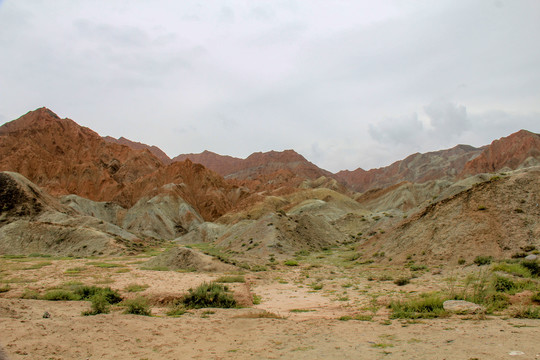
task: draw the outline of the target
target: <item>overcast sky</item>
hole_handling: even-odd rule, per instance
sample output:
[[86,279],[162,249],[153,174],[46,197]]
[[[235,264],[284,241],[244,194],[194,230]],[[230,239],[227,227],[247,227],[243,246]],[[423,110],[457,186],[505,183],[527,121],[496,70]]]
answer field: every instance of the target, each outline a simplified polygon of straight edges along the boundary
[[438,150],[463,143],[479,146],[523,128],[540,133],[540,1],[500,0],[399,1],[281,0],[262,1],[71,0],[0,0],[0,124],[44,105],[63,117],[68,117],[104,136],[124,137],[160,147],[171,157],[184,153],[209,151],[240,157],[259,151],[294,149],[316,164],[331,171],[385,166],[412,153]]

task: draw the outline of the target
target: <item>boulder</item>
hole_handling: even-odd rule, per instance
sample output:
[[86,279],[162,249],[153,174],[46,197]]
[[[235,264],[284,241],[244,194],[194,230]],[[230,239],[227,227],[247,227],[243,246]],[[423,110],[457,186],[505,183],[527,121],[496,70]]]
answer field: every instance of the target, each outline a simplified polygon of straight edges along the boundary
[[443,303],[443,308],[447,311],[462,314],[470,314],[481,313],[485,312],[485,308],[477,304],[470,302],[462,300],[448,300]]

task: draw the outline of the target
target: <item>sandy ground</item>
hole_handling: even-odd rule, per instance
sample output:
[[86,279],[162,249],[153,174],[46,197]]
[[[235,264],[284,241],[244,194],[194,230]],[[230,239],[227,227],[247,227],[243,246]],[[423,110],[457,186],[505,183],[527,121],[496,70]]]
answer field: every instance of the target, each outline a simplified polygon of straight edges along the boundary
[[[260,304],[238,309],[210,309],[192,310],[177,318],[164,316],[165,309],[156,303],[152,309],[153,317],[125,315],[120,307],[113,308],[112,313],[94,316],[81,316],[82,311],[89,309],[89,302],[28,300],[19,298],[25,288],[42,292],[48,288],[72,281],[113,287],[129,298],[140,294],[155,300],[178,296],[204,281],[210,281],[224,274],[141,270],[139,263],[145,259],[124,258],[100,260],[81,259],[71,260],[24,259],[0,260],[0,279],[10,284],[11,290],[0,294],[0,343],[12,359],[322,359],[540,359],[540,321],[489,316],[485,319],[454,315],[449,318],[417,321],[388,320],[388,310],[384,305],[390,297],[434,290],[448,285],[443,281],[444,274],[427,273],[400,288],[388,281],[369,281],[369,274],[383,274],[381,269],[354,269],[283,267],[272,271],[245,274],[246,284],[230,284],[239,298],[257,294],[262,299]],[[339,316],[359,314],[373,315],[372,321],[340,321]],[[133,283],[150,285],[141,293],[126,293],[125,286]],[[265,310],[283,318],[275,319],[257,317]],[[96,261],[120,265],[112,268],[98,267]],[[45,261],[51,263],[32,270],[32,265]],[[42,318],[47,311],[51,318]],[[67,271],[78,267],[79,272]],[[315,290],[317,284],[322,285],[321,289]]]

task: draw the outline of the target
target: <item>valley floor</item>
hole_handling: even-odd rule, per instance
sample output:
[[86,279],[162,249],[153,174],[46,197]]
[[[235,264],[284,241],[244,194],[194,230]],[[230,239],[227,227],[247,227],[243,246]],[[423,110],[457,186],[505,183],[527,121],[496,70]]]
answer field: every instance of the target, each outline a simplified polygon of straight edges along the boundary
[[[426,271],[411,280],[410,284],[399,286],[388,280],[403,273],[399,268],[389,269],[370,264],[347,267],[324,264],[303,264],[293,267],[278,266],[263,272],[244,273],[245,283],[228,284],[240,300],[245,302],[255,295],[261,303],[234,309],[193,309],[178,317],[166,316],[166,299],[179,296],[198,284],[232,274],[142,270],[141,265],[148,257],[121,257],[123,258],[92,259],[0,258],[0,279],[10,289],[0,294],[0,342],[11,359],[311,359],[540,359],[540,320],[519,319],[503,316],[452,315],[441,319],[390,319],[387,305],[391,298],[413,296],[418,293],[441,290],[452,285],[451,277],[465,276],[477,268],[469,267],[439,271]],[[88,301],[52,301],[27,299],[29,291],[41,292],[72,283],[112,287],[128,298],[141,294],[151,300],[153,317],[123,314],[120,306],[113,307],[111,313],[92,316],[80,315],[91,306]],[[127,291],[132,284],[140,284],[144,290],[138,292]],[[51,317],[42,317],[47,312]]]

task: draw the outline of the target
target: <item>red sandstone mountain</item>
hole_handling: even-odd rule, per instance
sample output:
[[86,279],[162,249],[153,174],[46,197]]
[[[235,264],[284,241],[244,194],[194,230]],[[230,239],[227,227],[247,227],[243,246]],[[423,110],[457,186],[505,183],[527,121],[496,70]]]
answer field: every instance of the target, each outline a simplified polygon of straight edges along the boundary
[[380,188],[394,185],[404,181],[415,182],[419,183],[431,180],[440,179],[447,177],[454,177],[460,173],[464,167],[466,163],[478,155],[483,150],[467,145],[457,145],[454,148],[421,154],[419,153],[413,154],[402,160],[395,162],[389,166],[367,171],[360,168],[353,171],[341,171],[336,174],[337,179],[343,182],[356,191],[363,192],[375,188]]
[[[131,147],[107,141],[90,129],[80,126],[72,120],[60,118],[49,109],[40,108],[0,127],[0,171],[11,171],[20,173],[53,195],[75,194],[96,201],[114,201],[128,209],[144,196],[151,197],[163,192],[181,196],[188,202],[207,220],[212,220],[222,215],[241,199],[246,197],[246,190],[240,190],[238,186],[229,183],[219,175],[201,165],[189,161],[179,162],[166,166],[147,149],[136,150]],[[174,191],[163,187],[168,184],[173,184]]]
[[76,194],[90,199],[99,201],[111,199],[123,189],[126,184],[155,171],[163,166],[160,161],[147,150],[136,151],[126,146],[106,142],[95,132],[85,127],[80,126],[70,119],[62,119],[48,109],[40,108],[0,127],[0,170],[6,170],[20,173],[53,195]]
[[540,134],[536,134],[525,130],[520,130],[518,132],[494,141],[482,151],[480,155],[466,164],[461,173],[462,176],[473,175],[473,174],[498,171],[507,168],[514,170],[521,167],[525,167],[540,164]]
[[243,159],[233,157],[225,155],[220,155],[209,151],[205,151],[198,154],[189,153],[191,154],[182,154],[177,156],[172,159],[173,162],[180,161],[184,161],[188,159],[196,163],[201,164],[210,169],[223,176],[225,176],[235,172],[242,168]]
[[142,150],[147,149],[155,156],[164,164],[167,165],[171,163],[172,161],[165,152],[163,152],[160,148],[156,146],[152,146],[138,142],[132,141],[123,137],[121,137],[118,139],[108,136],[103,137],[103,139],[108,142],[113,143],[124,145],[136,150]]
[[305,179],[315,179],[322,176],[331,177],[333,174],[318,167],[293,150],[286,150],[280,152],[274,151],[253,153],[245,159],[236,158],[228,156],[224,156],[207,151],[199,154],[190,154],[180,155],[174,158],[173,161],[189,159],[194,162],[199,163],[229,179],[254,180],[264,177],[268,177],[283,170],[287,170],[295,174],[297,177]]

